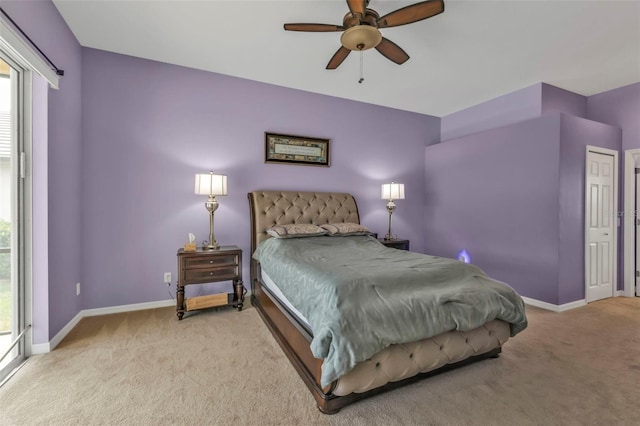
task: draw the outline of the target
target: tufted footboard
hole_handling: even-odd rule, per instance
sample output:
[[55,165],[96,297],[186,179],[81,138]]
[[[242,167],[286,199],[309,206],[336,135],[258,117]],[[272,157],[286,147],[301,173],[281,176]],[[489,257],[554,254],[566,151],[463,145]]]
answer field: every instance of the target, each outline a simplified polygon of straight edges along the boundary
[[417,375],[435,370],[447,364],[453,364],[473,356],[479,355],[489,352],[493,349],[498,348],[508,340],[510,333],[509,324],[499,320],[494,320],[478,328],[468,331],[450,331],[431,338],[405,344],[393,345],[381,351],[368,360],[360,363],[344,376],[338,380],[332,391],[334,395],[343,396],[352,393],[362,393],[385,385],[390,382],[397,382]]

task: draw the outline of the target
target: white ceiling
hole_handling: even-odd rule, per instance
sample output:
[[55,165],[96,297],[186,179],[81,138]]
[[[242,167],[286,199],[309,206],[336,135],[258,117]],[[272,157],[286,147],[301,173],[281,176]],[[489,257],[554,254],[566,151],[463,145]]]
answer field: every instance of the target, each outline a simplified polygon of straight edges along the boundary
[[[283,24],[289,22],[309,22],[341,25],[348,8],[344,0],[234,1],[198,0],[52,0],[83,47],[90,47],[298,89],[438,116],[442,116],[536,83],[544,82],[587,96],[640,81],[640,0],[613,1],[555,0],[464,1],[446,0],[444,14],[409,25],[381,30],[384,36],[401,46],[412,58],[399,67],[372,49],[364,53],[364,82],[358,85],[360,57],[353,52],[336,71],[325,70],[325,66],[339,46],[339,33],[304,33],[283,31]],[[372,0],[369,6],[381,15],[418,1]]]

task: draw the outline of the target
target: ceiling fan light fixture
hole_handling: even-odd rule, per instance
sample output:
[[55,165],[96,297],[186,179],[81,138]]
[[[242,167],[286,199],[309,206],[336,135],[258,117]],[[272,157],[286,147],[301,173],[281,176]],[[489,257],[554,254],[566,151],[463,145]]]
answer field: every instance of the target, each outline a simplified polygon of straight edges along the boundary
[[374,48],[382,41],[382,36],[379,30],[373,26],[365,25],[356,25],[344,31],[340,39],[342,45],[349,50],[358,51],[362,51]]

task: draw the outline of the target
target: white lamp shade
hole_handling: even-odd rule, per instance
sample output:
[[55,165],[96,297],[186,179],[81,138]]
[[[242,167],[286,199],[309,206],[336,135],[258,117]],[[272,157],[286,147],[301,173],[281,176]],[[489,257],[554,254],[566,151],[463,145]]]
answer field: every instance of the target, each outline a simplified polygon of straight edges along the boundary
[[195,194],[204,195],[212,195],[216,196],[221,195],[227,195],[227,176],[215,174],[213,172],[205,174],[195,174]]
[[381,190],[381,199],[392,200],[401,199],[405,198],[404,188],[404,184],[396,183],[393,182],[389,184],[383,184]]

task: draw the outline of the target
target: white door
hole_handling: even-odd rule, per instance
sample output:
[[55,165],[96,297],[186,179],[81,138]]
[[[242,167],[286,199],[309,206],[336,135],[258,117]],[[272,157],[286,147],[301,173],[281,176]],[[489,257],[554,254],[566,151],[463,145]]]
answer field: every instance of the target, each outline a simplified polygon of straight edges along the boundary
[[614,235],[617,219],[617,211],[615,207],[615,175],[616,171],[614,155],[587,151],[586,172],[586,246],[585,267],[586,277],[586,301],[590,302],[604,298],[613,297],[614,291],[615,251]]
[[24,258],[24,210],[23,206],[24,182],[20,177],[19,166],[23,143],[21,135],[23,126],[23,116],[21,107],[24,103],[23,89],[24,75],[23,71],[4,51],[0,50],[0,382],[25,359],[26,347],[25,297]]

